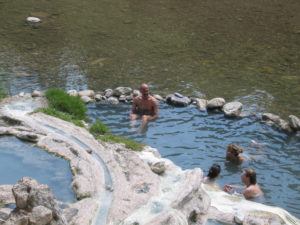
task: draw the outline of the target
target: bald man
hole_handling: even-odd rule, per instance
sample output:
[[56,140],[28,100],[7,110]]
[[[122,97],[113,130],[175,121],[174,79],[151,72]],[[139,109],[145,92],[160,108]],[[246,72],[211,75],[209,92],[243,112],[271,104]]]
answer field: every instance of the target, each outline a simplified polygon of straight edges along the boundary
[[141,96],[138,96],[134,98],[133,102],[130,116],[131,118],[131,122],[137,121],[135,120],[139,118],[141,118],[142,119],[141,128],[144,128],[148,122],[149,121],[154,120],[158,118],[158,104],[155,98],[149,95],[149,88],[147,84],[143,83],[140,87]]

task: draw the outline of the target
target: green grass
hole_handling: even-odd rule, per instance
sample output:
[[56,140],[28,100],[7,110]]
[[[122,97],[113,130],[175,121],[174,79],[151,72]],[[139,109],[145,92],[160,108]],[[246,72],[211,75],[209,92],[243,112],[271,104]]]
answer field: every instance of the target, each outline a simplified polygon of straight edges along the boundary
[[107,128],[107,126],[103,124],[103,122],[99,120],[97,120],[94,124],[93,123],[89,129],[90,133],[94,135],[94,137],[101,140],[105,142],[120,143],[124,143],[126,148],[136,151],[140,151],[143,150],[144,146],[144,144],[140,143],[130,139],[120,136],[118,136],[111,134],[109,128]]
[[36,112],[41,112],[48,115],[56,117],[61,119],[72,123],[76,125],[77,126],[84,127],[84,125],[82,121],[80,120],[74,119],[72,115],[55,110],[57,109],[49,108],[40,108],[35,111]]
[[49,89],[45,94],[45,95],[48,100],[50,107],[55,109],[58,111],[72,115],[73,120],[74,119],[80,120],[84,120],[87,118],[86,114],[87,110],[83,102],[78,98],[70,95],[59,89]]
[[110,132],[109,128],[105,125],[104,125],[102,121],[98,120],[96,122],[91,125],[89,129],[90,133],[94,135],[95,137],[99,137],[97,136],[102,135],[110,133]]
[[144,144],[140,143],[130,139],[125,138],[125,137],[113,135],[111,134],[107,134],[100,136],[97,138],[105,142],[122,143],[124,143],[126,148],[136,151],[142,151],[144,147]]

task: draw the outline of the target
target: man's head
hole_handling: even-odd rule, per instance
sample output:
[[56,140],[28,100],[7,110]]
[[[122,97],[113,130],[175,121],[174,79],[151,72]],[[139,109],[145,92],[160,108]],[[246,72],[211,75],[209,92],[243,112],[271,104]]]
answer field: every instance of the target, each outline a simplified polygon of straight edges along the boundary
[[220,172],[221,172],[221,168],[220,165],[216,164],[213,164],[210,168],[207,176],[211,179],[213,179],[219,176]]
[[147,84],[143,83],[142,83],[140,87],[140,91],[142,95],[142,97],[148,97],[149,93],[149,88]]
[[250,185],[255,185],[256,183],[256,173],[254,169],[248,168],[249,169],[245,169],[244,172],[241,177],[243,183],[248,186],[248,185],[252,184]]

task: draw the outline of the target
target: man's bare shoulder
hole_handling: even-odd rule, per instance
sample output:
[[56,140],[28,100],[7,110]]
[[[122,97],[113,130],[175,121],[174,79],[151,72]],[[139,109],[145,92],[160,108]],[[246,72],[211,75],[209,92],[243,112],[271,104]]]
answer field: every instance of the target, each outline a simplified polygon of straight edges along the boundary
[[153,104],[157,104],[157,100],[152,96],[149,96],[149,102],[150,100]]

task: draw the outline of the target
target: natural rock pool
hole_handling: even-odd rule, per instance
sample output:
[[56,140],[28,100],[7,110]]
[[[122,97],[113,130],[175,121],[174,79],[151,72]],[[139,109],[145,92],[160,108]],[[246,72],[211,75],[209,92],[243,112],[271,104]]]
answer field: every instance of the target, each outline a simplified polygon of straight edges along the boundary
[[[129,124],[129,115],[130,105],[126,104],[112,105],[110,104],[100,103],[95,105],[89,105],[89,116],[92,120],[101,119],[112,130],[114,134],[123,135],[159,149],[162,156],[170,159],[178,165],[185,169],[200,167],[207,173],[210,166],[214,163],[220,164],[222,168],[222,174],[218,181],[219,185],[222,187],[226,184],[241,184],[240,177],[243,169],[250,167],[256,169],[258,176],[258,182],[261,186],[265,194],[263,202],[267,204],[282,207],[298,217],[300,216],[300,202],[299,177],[300,173],[298,165],[300,161],[298,152],[300,148],[300,135],[288,135],[278,131],[264,124],[261,120],[259,114],[255,115],[251,115],[242,119],[228,119],[224,118],[223,114],[209,114],[201,112],[193,106],[185,108],[174,108],[162,103],[159,105],[160,111],[160,116],[158,120],[149,124],[147,132],[142,134],[135,133],[136,128],[132,129]],[[236,143],[245,149],[245,156],[252,159],[239,166],[235,166],[225,162],[225,156],[226,146],[231,143]],[[256,143],[267,143],[262,146]],[[245,109],[251,111],[250,107]]]
[[14,137],[0,137],[0,168],[1,174],[0,185],[5,184],[15,184],[21,178],[25,176],[31,177],[37,180],[41,183],[49,185],[58,200],[66,202],[75,202],[75,196],[73,191],[70,186],[72,179],[72,175],[69,167],[69,163],[65,160],[51,155],[43,150],[25,143]]

